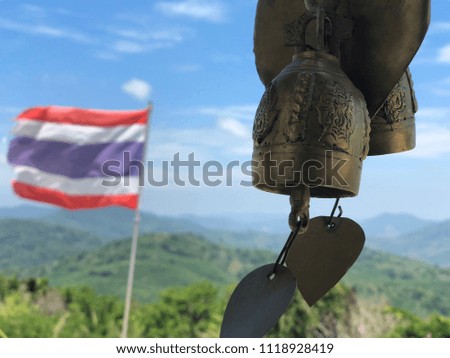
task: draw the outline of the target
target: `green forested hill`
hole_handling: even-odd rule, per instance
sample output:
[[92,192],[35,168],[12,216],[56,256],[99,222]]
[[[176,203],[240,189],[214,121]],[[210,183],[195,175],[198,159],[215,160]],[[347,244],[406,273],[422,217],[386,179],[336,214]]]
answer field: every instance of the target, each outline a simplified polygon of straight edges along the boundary
[[[212,282],[218,285],[236,282],[248,272],[261,263],[273,262],[275,255],[269,252],[226,247],[212,243],[198,236],[187,234],[155,234],[148,236],[142,236],[139,241],[135,279],[135,298],[145,301],[154,300],[162,289],[172,286],[182,286],[205,280]],[[123,297],[126,284],[130,246],[130,240],[121,240],[107,245],[88,253],[83,253],[69,259],[65,259],[57,264],[44,267],[38,270],[33,270],[38,276],[49,277],[52,285],[62,286],[82,284],[94,287],[99,293],[112,294]]]
[[[202,225],[203,220],[199,219],[181,218],[162,216],[144,212],[141,215],[140,232],[144,234],[164,232],[171,233],[190,233],[199,234],[206,238],[210,241],[236,247],[252,247],[269,250],[280,250],[283,245],[286,238],[278,235],[251,230],[233,231],[233,226],[217,225],[216,229]],[[43,220],[50,223],[55,223],[76,229],[89,230],[93,235],[97,236],[106,242],[110,242],[122,239],[129,236],[131,232],[134,215],[133,211],[121,208],[111,207],[102,209],[83,211],[74,211],[60,210],[44,217]],[[230,230],[224,230],[223,227],[230,227]]]
[[356,264],[350,271],[344,281],[356,289],[357,293],[361,296],[378,302],[383,295],[391,305],[402,308],[420,315],[426,315],[432,312],[450,316],[450,269],[441,268],[421,262],[368,249],[365,249]]
[[[154,300],[159,291],[167,287],[185,285],[207,280],[217,285],[236,282],[255,267],[275,261],[276,254],[264,251],[231,248],[212,243],[198,236],[187,234],[155,234],[141,237],[139,242],[135,281],[135,298],[144,301]],[[397,307],[409,310],[417,314],[426,315],[434,312],[450,316],[450,270],[438,268],[423,263],[365,249],[357,263],[351,270],[344,280],[347,285],[355,287],[358,293],[363,297],[379,301],[383,299]],[[127,274],[130,245],[129,239],[109,244],[91,252],[79,255],[33,272],[42,277],[49,277],[51,284],[59,286],[84,284],[90,285],[103,294],[113,294],[123,298]]]
[[88,233],[80,230],[31,220],[0,219],[0,270],[19,270],[26,267],[32,267],[54,261],[61,258],[71,256],[77,254],[82,251],[100,246],[102,242]]
[[[391,253],[395,255],[405,256],[445,267],[450,267],[450,221],[436,223],[418,219],[409,215],[401,214],[384,214],[362,223],[367,237],[366,245],[371,248]],[[282,247],[287,236],[288,227],[284,219],[285,229],[278,234],[264,232],[262,223],[256,224],[250,229],[245,229],[241,226],[233,226],[232,221],[224,219],[221,225],[219,219],[211,219],[197,217],[185,218],[180,218],[161,216],[149,213],[142,213],[141,228],[142,233],[168,232],[181,233],[189,232],[199,234],[211,241],[241,247],[255,248],[278,251]],[[91,234],[99,237],[108,242],[130,236],[134,212],[121,208],[108,208],[104,209],[75,212],[60,210],[41,218],[47,222],[66,226],[81,230],[88,230]]]

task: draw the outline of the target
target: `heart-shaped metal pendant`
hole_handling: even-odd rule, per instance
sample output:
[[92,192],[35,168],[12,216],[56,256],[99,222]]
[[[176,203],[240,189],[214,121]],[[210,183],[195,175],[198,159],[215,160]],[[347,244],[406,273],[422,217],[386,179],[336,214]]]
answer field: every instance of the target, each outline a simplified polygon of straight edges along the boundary
[[274,326],[290,304],[294,295],[296,286],[296,281],[294,276],[286,266],[279,266],[276,274],[272,275],[274,264],[270,264],[259,268],[247,275],[238,285],[232,295],[226,309],[222,324],[220,338],[261,338]]
[[[341,47],[341,64],[343,69],[356,86],[362,91],[366,99],[371,117],[375,115],[403,74],[418,50],[427,32],[430,20],[430,0],[340,0],[340,5],[337,10],[338,14],[347,19],[353,20],[353,29],[351,38],[344,41]],[[257,69],[262,81],[266,87],[291,61],[295,50],[291,47],[285,47],[285,41],[284,26],[296,20],[306,12],[304,0],[259,0],[256,17],[254,40],[254,48]]]
[[297,287],[307,303],[312,306],[337,284],[355,262],[363,249],[365,241],[365,235],[363,229],[355,222],[347,218],[334,218],[331,227],[329,223],[329,217],[318,217],[310,220],[308,232],[298,236],[291,247],[287,257],[287,265],[297,279]]

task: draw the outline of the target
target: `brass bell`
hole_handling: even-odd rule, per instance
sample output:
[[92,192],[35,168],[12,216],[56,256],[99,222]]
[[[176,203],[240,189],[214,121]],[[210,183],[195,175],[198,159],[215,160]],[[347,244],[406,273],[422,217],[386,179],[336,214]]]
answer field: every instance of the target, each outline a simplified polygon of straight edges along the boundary
[[[274,193],[291,195],[295,192],[304,191],[303,185],[309,187],[311,197],[330,198],[351,197],[358,195],[363,162],[369,150],[370,121],[364,96],[353,84],[340,67],[339,58],[329,52],[340,47],[336,45],[337,38],[332,35],[328,37],[330,44],[326,43],[324,34],[334,29],[332,25],[327,28],[325,19],[331,20],[337,15],[325,13],[334,10],[321,8],[308,11],[292,25],[286,25],[286,32],[290,35],[289,44],[295,44],[296,50],[293,60],[267,87],[256,113],[253,132],[254,147],[253,156],[253,185],[262,190]],[[305,36],[307,25],[316,18],[318,22],[318,43],[315,50],[309,50],[306,45]],[[292,42],[293,35],[298,37]]]
[[399,82],[394,88],[381,108],[372,120],[371,124],[372,130],[370,136],[370,147],[369,156],[389,154],[402,152],[414,149],[416,144],[415,114],[418,109],[418,105],[413,87],[412,77],[408,68]]

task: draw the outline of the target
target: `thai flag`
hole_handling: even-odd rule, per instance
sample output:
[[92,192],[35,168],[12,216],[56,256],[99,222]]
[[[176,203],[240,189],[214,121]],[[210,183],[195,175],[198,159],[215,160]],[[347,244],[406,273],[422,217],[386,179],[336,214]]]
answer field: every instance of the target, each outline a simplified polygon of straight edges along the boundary
[[[23,198],[52,204],[69,209],[84,209],[104,207],[113,205],[136,209],[138,204],[140,167],[135,164],[144,160],[144,154],[148,119],[150,110],[124,111],[89,110],[75,108],[50,106],[31,108],[18,115],[16,128],[12,131],[15,136],[10,145],[8,155],[8,161],[14,167],[15,179],[12,183],[15,193]],[[105,180],[110,183],[112,176],[120,183],[116,185],[105,185]],[[109,169],[104,163],[111,163]]]

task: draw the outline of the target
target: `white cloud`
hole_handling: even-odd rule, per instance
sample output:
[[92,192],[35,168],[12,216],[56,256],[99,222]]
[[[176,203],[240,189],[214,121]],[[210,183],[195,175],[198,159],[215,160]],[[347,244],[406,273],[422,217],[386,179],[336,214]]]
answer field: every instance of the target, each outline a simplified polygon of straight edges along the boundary
[[[204,162],[211,160],[218,160],[225,163],[235,160],[250,160],[253,148],[253,142],[251,136],[255,106],[249,105],[238,106],[218,107],[203,107],[195,109],[184,109],[181,113],[186,117],[204,116],[206,125],[198,128],[173,128],[167,129],[155,128],[150,136],[151,148],[148,155],[156,161],[169,160],[178,152],[182,158],[186,158],[189,153],[195,153],[196,160]],[[179,113],[173,113],[175,116]]]
[[250,134],[248,128],[248,126],[246,126],[239,121],[235,119],[231,118],[226,118],[228,119],[220,119],[218,123],[220,128],[227,132],[228,132],[237,137],[244,138],[248,138]]
[[[450,97],[450,77],[445,77],[438,80],[431,81],[427,83],[421,83],[420,86],[422,91],[426,90],[428,93],[443,97]],[[440,112],[444,111],[445,114],[447,114],[447,109],[443,108],[432,108],[430,109],[426,109],[426,111],[431,110],[433,115],[435,115],[435,112]]]
[[33,4],[22,4],[21,6],[22,10],[31,14],[36,17],[42,18],[46,16],[47,14],[44,8],[41,7]]
[[243,60],[239,56],[231,54],[214,54],[211,56],[211,60],[216,63],[221,64],[237,64],[241,62]]
[[[165,29],[155,30],[126,28],[124,29],[111,27],[106,29],[106,31],[116,36],[117,38],[110,48],[109,52],[127,54],[138,54],[164,48],[170,48],[183,41],[189,30],[179,29]],[[109,59],[108,56],[106,58],[103,56],[98,58]],[[103,51],[103,53],[108,52],[108,51]]]
[[419,111],[416,115],[416,147],[414,150],[399,154],[408,157],[424,159],[428,159],[441,158],[450,154],[450,124],[448,120],[450,117],[450,107],[425,107],[419,109]]
[[147,82],[143,80],[134,78],[129,81],[123,84],[122,86],[122,90],[126,93],[135,98],[144,101],[149,100],[150,96],[152,92],[152,86]]
[[433,124],[423,124],[417,126],[417,143],[416,147],[413,151],[405,153],[406,156],[418,158],[435,158],[450,154],[450,128]]
[[169,30],[161,30],[153,32],[150,37],[152,39],[160,41],[167,41],[175,43],[181,42],[184,38],[184,35],[182,30],[176,29],[171,29]]
[[257,106],[255,105],[237,105],[239,106],[215,107],[202,107],[196,110],[199,114],[210,116],[214,116],[218,118],[234,118],[240,120],[244,120],[252,123],[255,115]]
[[176,153],[180,153],[180,158],[186,158],[191,153],[195,153],[195,159],[203,163],[212,160],[217,160],[223,163],[241,159],[243,157],[250,158],[252,151],[252,141],[251,137],[244,138],[236,136],[220,128],[217,124],[216,126],[197,128],[173,128],[167,129],[155,128],[150,135],[150,143],[149,156],[150,160],[154,160],[157,165],[159,161],[172,159]]
[[197,72],[201,69],[201,65],[197,64],[183,64],[181,65],[175,66],[175,71],[182,73],[190,73]]
[[420,109],[416,116],[417,136],[417,143],[416,148],[412,151],[404,153],[405,156],[417,158],[437,158],[450,154],[450,124],[448,124],[448,118],[450,118],[450,107],[426,107]]
[[109,29],[109,31],[123,38],[127,38],[136,41],[140,41],[144,42],[149,41],[161,41],[173,43],[178,43],[184,40],[186,30],[178,29],[168,29],[152,30],[132,29],[128,28],[126,29]]
[[[1,148],[3,149],[0,149],[0,164],[6,164],[7,162],[7,160],[6,153],[2,151],[5,149]],[[5,147],[8,141],[8,139],[6,136],[2,136],[1,138],[0,136],[0,145],[3,147]]]
[[433,88],[432,91],[435,94],[442,97],[450,97],[450,91],[449,89],[439,88]]
[[157,9],[167,15],[172,16],[182,16],[214,22],[220,22],[225,19],[226,11],[226,7],[221,1],[215,0],[185,0],[181,1],[161,1],[156,4]]
[[450,107],[423,107],[425,108],[420,108],[417,114],[417,118],[421,120],[423,119],[428,120],[439,120],[446,119],[450,118]]
[[145,52],[146,50],[145,46],[139,43],[130,41],[125,41],[121,40],[114,43],[113,48],[113,50],[122,53],[136,54]]
[[42,24],[37,24],[23,23],[14,21],[4,18],[0,17],[0,28],[3,29],[15,32],[24,33],[36,36],[42,36],[46,37],[66,39],[71,40],[77,42],[85,43],[89,43],[94,42],[92,38],[84,34],[78,32],[60,28],[50,26]]
[[430,28],[430,32],[446,32],[450,31],[450,22],[435,22],[431,24]]
[[70,16],[72,17],[85,18],[85,16],[83,13],[79,13],[67,10],[68,9],[62,8],[54,8],[53,11],[59,15]]
[[112,48],[111,48],[113,52],[127,54],[139,54],[164,48],[169,48],[173,46],[173,45],[169,43],[157,42],[149,44],[145,44],[131,41],[119,40],[113,44]]
[[22,109],[18,107],[8,106],[0,106],[0,113],[1,113],[9,115],[16,115],[20,113]]
[[119,58],[117,54],[112,52],[113,51],[97,51],[94,56],[99,59],[104,60],[111,61],[115,61],[119,59]]
[[438,55],[437,61],[441,63],[445,63],[450,64],[450,45],[447,45],[445,46],[439,50]]

